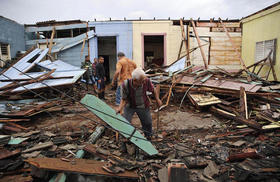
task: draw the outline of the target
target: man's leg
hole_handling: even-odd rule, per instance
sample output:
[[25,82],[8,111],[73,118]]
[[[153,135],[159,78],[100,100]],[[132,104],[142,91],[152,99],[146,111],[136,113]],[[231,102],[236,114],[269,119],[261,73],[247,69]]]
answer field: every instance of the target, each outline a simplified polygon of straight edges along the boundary
[[116,92],[116,105],[120,105],[121,97],[120,88],[121,90],[120,86],[118,86]]
[[102,99],[102,91],[101,82],[100,84],[97,80],[97,88],[98,98],[101,99]]
[[97,93],[95,87],[95,79],[91,74],[90,78],[93,86],[93,90],[95,94]]
[[142,128],[144,130],[144,134],[147,138],[147,140],[148,138],[149,140],[152,135],[152,119],[151,115],[150,110],[149,108],[142,108],[144,109],[140,108],[142,109],[136,109],[136,112],[141,122]]
[[134,112],[135,114],[135,109],[129,108],[131,107],[126,106],[124,109],[124,112],[123,117],[130,123],[132,119]]

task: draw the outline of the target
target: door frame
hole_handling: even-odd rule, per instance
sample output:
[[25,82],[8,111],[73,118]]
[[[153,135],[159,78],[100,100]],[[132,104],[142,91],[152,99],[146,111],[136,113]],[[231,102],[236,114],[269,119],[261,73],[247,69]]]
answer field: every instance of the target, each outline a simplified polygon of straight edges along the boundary
[[142,54],[142,68],[144,68],[144,60],[145,62],[144,53],[144,36],[163,36],[163,50],[164,54],[163,57],[164,59],[163,66],[165,66],[167,62],[166,54],[167,56],[166,52],[167,48],[166,50],[167,44],[166,37],[167,33],[141,33],[141,42],[142,46],[141,44]]

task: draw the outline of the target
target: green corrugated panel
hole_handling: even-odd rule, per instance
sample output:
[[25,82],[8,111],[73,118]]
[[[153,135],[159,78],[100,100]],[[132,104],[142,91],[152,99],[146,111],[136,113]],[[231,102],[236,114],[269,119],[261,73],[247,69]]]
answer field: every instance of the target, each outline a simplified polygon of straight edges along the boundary
[[[87,107],[87,108],[101,119],[104,121],[114,129],[120,132],[124,137],[129,138],[130,136],[133,132],[135,128],[122,116],[118,114],[117,116],[116,113],[114,109],[113,109],[104,102],[96,97],[92,95],[87,94],[81,101],[81,103],[91,107]],[[140,132],[136,130],[136,132],[132,135],[136,137],[131,137],[130,141],[147,153],[147,154],[152,155],[157,154],[158,152],[153,145],[149,141],[145,140],[145,138]],[[101,113],[91,108],[95,108],[105,113],[107,114],[105,114]],[[122,122],[114,118],[113,118],[109,116],[113,116],[125,122]],[[123,134],[126,133],[128,134]]]

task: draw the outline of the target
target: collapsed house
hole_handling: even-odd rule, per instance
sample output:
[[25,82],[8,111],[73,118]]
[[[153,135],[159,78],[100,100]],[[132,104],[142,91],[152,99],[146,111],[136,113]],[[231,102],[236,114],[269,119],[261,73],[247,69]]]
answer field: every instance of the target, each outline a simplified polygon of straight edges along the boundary
[[[41,22],[34,25],[25,25],[26,34],[28,35],[26,43],[27,47],[36,45],[45,47],[51,40],[56,48],[52,49],[52,53],[56,53],[57,57],[62,60],[66,60],[71,65],[79,66],[84,59],[84,55],[90,55],[90,61],[99,56],[104,56],[104,66],[107,74],[106,77],[112,79],[114,73],[117,60],[117,52],[124,52],[127,57],[135,61],[138,66],[146,69],[153,65],[164,66],[169,65],[179,58],[188,55],[188,60],[197,65],[203,65],[205,60],[210,65],[240,69],[240,64],[238,58],[230,44],[228,39],[218,20],[200,20],[195,22],[197,31],[197,36],[200,37],[207,60],[202,59],[193,29],[190,21],[184,20],[181,28],[178,20],[112,20],[103,22],[91,21],[78,23],[74,21],[56,22]],[[239,48],[241,45],[241,26],[239,20],[228,20],[224,23]],[[79,35],[75,33],[76,29],[82,29],[83,34]],[[182,43],[183,39],[182,34],[184,34],[188,44]],[[86,30],[91,31],[95,31],[86,33]],[[182,32],[182,28],[187,31]],[[53,32],[53,40],[51,35]]]

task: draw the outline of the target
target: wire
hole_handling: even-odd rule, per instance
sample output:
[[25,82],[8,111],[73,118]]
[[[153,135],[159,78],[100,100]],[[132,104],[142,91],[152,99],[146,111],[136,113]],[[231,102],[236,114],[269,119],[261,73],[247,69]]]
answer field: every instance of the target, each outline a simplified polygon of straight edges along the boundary
[[[64,92],[60,91],[60,90],[48,85],[48,84],[42,82],[40,83],[62,94],[80,104],[86,108],[86,109],[90,110],[89,108],[106,115],[110,117],[120,121],[131,126],[136,128],[140,130],[148,133],[153,135],[154,134],[150,132],[134,126],[130,123],[122,120],[116,117],[99,110],[88,105],[84,104],[80,102],[74,98],[70,96]],[[92,121],[97,124],[99,124],[110,130],[114,130],[116,129],[114,129],[94,120],[91,118],[85,116],[78,113],[79,116],[84,117],[82,118],[88,119]],[[18,85],[37,95],[47,101],[49,101],[48,99],[27,88],[24,86],[22,86],[16,82]],[[11,67],[15,69],[21,73],[31,78],[32,79],[37,80],[37,79],[23,72],[17,68],[12,65]],[[136,136],[132,136],[131,138],[135,138],[146,141],[147,141],[151,142],[145,138],[141,138]],[[123,134],[129,135],[130,137],[131,133],[127,133],[122,131],[116,130],[117,131]],[[15,81],[3,73],[2,75],[9,79],[11,81]],[[180,146],[186,147],[186,146],[179,143],[175,143]],[[159,138],[164,139],[163,137],[156,136]],[[59,106],[61,105],[57,104],[55,105]],[[74,111],[70,111],[76,114]],[[178,149],[173,148],[176,150]],[[0,61],[2,61],[1,59]]]
[[[40,83],[58,92],[75,101],[76,102],[77,102],[83,106],[87,109],[90,110],[89,108],[90,108],[98,112],[108,116],[112,118],[122,122],[126,124],[136,128],[142,131],[150,134],[152,135],[154,134],[150,132],[140,128],[134,126],[130,123],[126,121],[120,119],[114,116],[97,109],[93,107],[92,107],[89,105],[81,103],[81,102],[73,97],[70,96],[64,92],[60,91],[60,90],[48,85],[49,84],[47,84],[43,82]],[[15,69],[21,73],[31,78],[32,79],[37,80],[37,79],[23,72],[17,68],[12,65],[11,67]],[[14,80],[10,78],[9,78],[8,79],[12,81]],[[138,139],[140,139],[145,140],[143,139],[138,137]],[[126,133],[124,134],[131,135],[127,133]]]
[[[85,116],[78,113],[75,113],[76,114],[79,116],[84,117],[82,118],[88,119],[96,123],[97,124],[99,124],[105,127],[106,128],[111,129],[113,128],[107,127],[109,126],[103,124],[96,121],[91,118]],[[16,84],[17,84],[22,87],[31,92],[37,95],[43,99],[49,102],[49,99],[45,98],[47,97],[44,97],[29,89],[24,86],[21,85],[16,82]],[[119,132],[127,135],[131,135],[132,134],[128,133],[122,131],[116,130]],[[146,139],[145,139],[135,136],[131,136],[138,139],[149,141]],[[12,79],[4,74],[2,74],[3,76],[7,78],[11,81],[13,81]],[[55,103],[57,106],[61,106],[59,104]],[[72,112],[74,113],[74,111],[70,111]],[[53,115],[52,117],[54,118]]]
[[[40,95],[42,94],[39,94],[29,89],[24,86],[20,85],[19,83],[15,82],[17,85],[21,86],[27,90],[33,93],[34,94],[36,95],[34,96],[38,96],[44,99],[44,100],[48,99],[42,96]],[[46,110],[46,111],[54,120],[54,117],[50,112]],[[3,74],[2,75],[12,81],[14,80],[11,79],[7,76]],[[48,100],[47,100],[48,102],[50,101]]]

